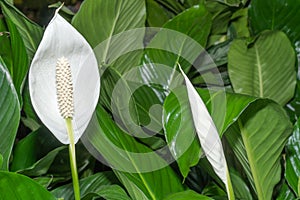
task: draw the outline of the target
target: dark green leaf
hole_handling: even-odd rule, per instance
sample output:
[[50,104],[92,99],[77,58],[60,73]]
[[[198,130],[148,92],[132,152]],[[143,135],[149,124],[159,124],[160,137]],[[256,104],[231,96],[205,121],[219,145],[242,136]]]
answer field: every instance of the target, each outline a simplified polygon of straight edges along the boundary
[[300,166],[300,120],[298,120],[294,126],[294,130],[292,136],[288,139],[288,143],[286,145],[286,169],[285,174],[286,180],[290,187],[291,187],[295,194],[298,194],[298,198],[300,196],[299,192],[299,184],[300,170],[299,172]]
[[289,101],[293,97],[296,84],[295,58],[295,54],[289,40],[284,33],[276,31],[266,31],[260,35],[260,37],[252,44],[247,44],[247,40],[235,40],[231,45],[228,55],[228,70],[232,85],[235,92],[263,98],[270,98],[283,105]]
[[248,26],[248,9],[246,8],[242,9],[237,10],[235,13],[234,12],[231,18],[231,25],[232,23],[231,29],[231,33],[235,39],[236,38],[250,37],[250,32]]
[[[119,197],[126,197],[126,193],[120,188],[112,184],[117,184],[118,182],[113,172],[102,172],[93,175],[86,178],[80,179],[80,185],[81,195],[82,197],[90,195],[96,194],[100,196],[105,194],[109,197],[112,195],[119,195]],[[74,199],[74,195],[73,188],[72,184],[68,184],[59,187],[52,191],[51,192],[52,194],[58,198],[64,198],[65,200],[69,200]],[[111,186],[111,188],[115,188],[116,190],[115,192],[111,191],[110,192],[108,186]],[[103,189],[104,191],[101,190]],[[127,198],[128,200],[128,195]]]
[[29,62],[30,61],[31,61],[35,52],[36,52],[38,45],[42,37],[43,31],[43,29],[39,26],[33,22],[31,21],[23,14],[12,5],[5,0],[1,0],[0,3],[1,8],[5,18],[11,20],[12,22],[16,27],[20,35],[23,39],[27,52]]
[[294,46],[300,56],[300,30],[299,21],[297,17],[299,13],[300,5],[300,1],[290,0],[252,0],[250,4],[249,15],[249,19],[252,30],[255,35],[267,29],[272,30],[280,30],[287,34],[290,39],[294,45]]
[[103,199],[110,200],[130,200],[130,199],[124,190],[118,185],[110,185],[108,186],[99,187],[98,189],[98,192],[92,193],[90,193],[86,195],[81,199],[83,200],[88,200],[93,199],[96,197],[102,197]]
[[10,35],[9,31],[7,27],[7,25],[3,17],[0,17],[0,45],[1,43],[0,50],[0,55],[2,58],[8,69],[10,69],[12,65],[12,55],[11,48]]
[[11,43],[12,63],[12,64],[9,69],[13,82],[18,94],[19,100],[22,106],[22,100],[21,96],[23,88],[24,80],[26,77],[28,70],[29,66],[28,59],[25,46],[24,45],[22,38],[17,28],[13,22],[8,18],[6,20],[10,34]]
[[282,187],[278,196],[277,196],[276,200],[295,200],[296,198],[296,197],[293,193],[289,187],[285,182]]
[[[150,198],[161,199],[167,195],[174,192],[179,192],[183,190],[180,180],[166,162],[154,152],[145,146],[139,143],[131,136],[127,133],[121,130],[104,110],[99,105],[96,110],[97,114],[92,120],[86,132],[81,139],[85,145],[90,151],[95,152],[92,154],[103,161],[103,157],[108,162],[111,167],[116,169],[115,172],[120,180],[126,188],[128,192],[133,199],[146,199]],[[99,157],[99,153],[101,153],[101,157]]]
[[25,176],[16,174],[17,173],[4,172],[0,172],[0,189],[1,199],[4,200],[20,199],[25,200],[39,200],[44,199],[51,200],[55,200],[54,196],[44,188],[40,185],[31,179]]
[[212,198],[199,194],[191,190],[187,190],[187,191],[176,193],[170,195],[163,199],[166,200],[185,200],[189,199],[198,200],[212,200]]
[[155,0],[146,0],[147,18],[147,22],[150,27],[162,27],[164,23],[165,23],[170,19],[170,15],[164,10],[162,6],[158,4]]
[[3,61],[0,56],[0,139],[0,153],[3,157],[3,163],[0,169],[8,170],[9,161],[12,149],[17,131],[20,119],[20,108],[18,99],[17,94],[8,71],[5,69]]

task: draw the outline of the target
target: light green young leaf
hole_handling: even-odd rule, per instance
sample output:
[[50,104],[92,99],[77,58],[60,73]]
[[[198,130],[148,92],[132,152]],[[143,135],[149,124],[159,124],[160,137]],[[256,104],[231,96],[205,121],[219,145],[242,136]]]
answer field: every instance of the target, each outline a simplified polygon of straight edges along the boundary
[[192,116],[194,124],[197,134],[199,138],[202,149],[207,157],[213,168],[215,172],[220,178],[226,186],[227,191],[229,199],[234,199],[234,194],[232,190],[232,187],[228,169],[221,141],[216,127],[204,103],[199,95],[188,78],[183,71],[179,65],[179,68],[185,80],[186,85],[187,89],[190,106],[192,112]]
[[63,57],[67,59],[70,66],[73,88],[74,115],[72,121],[75,133],[74,138],[76,144],[89,122],[99,99],[100,81],[97,61],[92,49],[83,37],[64,19],[57,13],[56,13],[46,29],[42,40],[32,62],[29,73],[29,89],[33,107],[41,120],[55,136],[61,142],[65,144],[69,144],[65,120],[60,114],[58,106],[56,82],[56,64],[58,60]]

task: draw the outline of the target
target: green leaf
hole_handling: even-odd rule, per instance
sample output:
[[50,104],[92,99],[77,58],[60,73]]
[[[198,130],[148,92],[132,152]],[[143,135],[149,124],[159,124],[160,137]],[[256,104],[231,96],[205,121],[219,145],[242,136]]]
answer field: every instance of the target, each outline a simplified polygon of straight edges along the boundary
[[248,26],[248,9],[246,8],[242,9],[237,10],[235,13],[234,12],[231,18],[231,24],[232,22],[231,30],[231,34],[233,34],[234,38],[237,38],[250,37],[250,32]]
[[276,200],[295,200],[296,198],[296,197],[289,187],[285,182],[283,185],[284,186],[282,186],[278,196],[277,196]]
[[10,34],[11,43],[12,63],[12,64],[9,69],[12,78],[16,89],[18,94],[19,100],[22,106],[22,98],[21,98],[23,87],[24,82],[29,68],[28,59],[25,46],[24,45],[23,41],[19,32],[13,22],[8,18],[6,20]]
[[103,199],[112,200],[129,200],[132,198],[129,198],[125,191],[118,185],[111,185],[107,186],[104,186],[99,188],[97,193],[90,193],[83,197],[82,200],[88,200],[93,199],[96,197],[102,197]]
[[150,27],[162,27],[164,23],[166,23],[170,18],[170,17],[166,11],[164,10],[162,6],[158,4],[155,0],[146,0],[147,18],[147,22]]
[[271,199],[274,186],[280,181],[281,175],[281,165],[280,161],[281,157],[281,153],[291,132],[291,124],[286,114],[280,105],[268,100],[259,100],[254,103],[239,117],[237,122],[227,130],[225,134],[226,138],[243,167],[250,183],[257,195],[258,199]]
[[[114,185],[118,183],[118,182],[113,172],[101,172],[85,178],[81,179],[80,180],[80,184],[81,196],[85,199],[93,199],[87,197],[91,196],[95,196],[106,197],[109,199],[113,199],[115,195],[121,199],[129,199],[124,190],[117,185]],[[68,184],[59,187],[50,192],[58,198],[70,199],[74,199],[73,188],[72,184]],[[114,190],[116,191],[111,191]]]
[[55,159],[59,153],[63,150],[67,148],[66,146],[61,146],[63,147],[59,147],[51,151],[44,157],[36,162],[31,166],[26,168],[22,168],[21,170],[18,170],[18,174],[19,173],[29,176],[40,176],[46,174],[50,168]]
[[31,179],[25,176],[16,174],[17,173],[4,172],[0,172],[0,187],[1,199],[6,200],[16,199],[29,200],[41,200],[39,199],[55,200],[54,196],[44,188],[40,185]]
[[4,19],[5,18],[0,17],[0,44],[1,42],[0,51],[0,55],[2,58],[4,62],[8,68],[8,69],[12,67],[9,66],[12,66],[12,54],[11,49],[10,34],[8,30],[7,25]]
[[0,168],[2,168],[3,162],[3,157],[0,153]]
[[267,29],[272,30],[279,30],[283,31],[287,35],[294,45],[299,56],[300,54],[300,30],[299,21],[297,17],[296,17],[299,13],[300,5],[300,1],[290,0],[266,0],[262,1],[258,0],[252,0],[249,7],[250,7],[249,12],[249,17],[250,25],[254,34],[257,34]]
[[246,40],[235,40],[231,45],[228,55],[228,70],[232,85],[235,92],[249,95],[257,97],[270,98],[283,105],[289,101],[293,97],[296,84],[295,58],[295,54],[289,40],[284,33],[277,31],[266,31],[260,35],[260,37],[252,44],[248,44]]
[[168,196],[163,200],[184,200],[188,199],[199,200],[212,200],[212,198],[199,194],[191,190],[185,190],[187,191],[172,194]]
[[33,22],[28,19],[25,15],[18,10],[11,4],[9,3],[5,0],[1,0],[0,3],[1,8],[5,18],[11,20],[12,22],[16,27],[20,35],[23,39],[23,41],[27,51],[28,60],[31,61],[35,52],[36,52],[39,43],[42,37],[43,33],[43,29],[39,26]]
[[203,48],[205,47],[210,32],[212,21],[212,17],[203,4],[189,8],[169,21],[164,25],[162,30],[159,31],[149,43],[145,52],[145,54],[142,60],[142,66],[139,73],[142,78],[142,81],[149,86],[149,83],[154,83],[156,84],[151,86],[162,103],[170,89],[175,87],[180,83],[181,85],[182,81],[175,80],[177,75],[176,70],[177,63],[179,63],[186,72],[199,56],[203,53]]
[[17,94],[8,71],[5,69],[3,61],[0,56],[0,139],[1,137],[0,144],[0,153],[3,157],[3,163],[0,169],[4,170],[8,170],[9,161],[12,149],[17,131],[19,125],[20,117],[20,108],[18,99]]
[[[72,23],[77,30],[84,36],[92,47],[93,47],[99,64],[107,66],[113,62],[121,55],[114,57],[118,53],[122,55],[127,51],[129,46],[135,50],[143,47],[143,42],[144,34],[136,34],[133,36],[129,35],[134,33],[134,31],[128,34],[130,38],[126,38],[122,33],[132,29],[143,27],[145,23],[146,14],[145,3],[144,1],[133,1],[129,0],[121,1],[114,0],[110,1],[100,0],[89,0],[83,2],[79,11],[74,17]],[[128,70],[128,64],[124,65],[120,64],[114,66],[120,72]],[[129,55],[124,57],[122,62],[127,59],[132,59],[132,52]],[[121,33],[121,36],[113,36]],[[135,56],[139,57],[139,53]],[[93,20],[95,19],[101,19],[99,20]],[[85,22],[89,21],[89,23]]]
[[[127,190],[130,195],[133,199],[146,199],[150,198],[155,199],[160,199],[169,194],[174,192],[178,192],[183,190],[180,180],[166,162],[154,152],[150,149],[138,142],[130,135],[119,128],[102,107],[98,106],[96,110],[97,116],[94,116],[86,132],[81,139],[87,148],[92,152],[94,156],[102,161],[106,160],[111,167],[115,169],[114,171]],[[98,156],[100,152],[101,157]]]
[[220,2],[221,2],[230,6],[238,7],[240,5],[241,1],[242,0],[216,0]]
[[285,174],[286,180],[289,186],[290,186],[296,195],[297,193],[299,197],[300,195],[298,189],[299,185],[300,171],[299,173],[300,165],[300,120],[298,120],[295,125],[293,133],[291,137],[289,137],[288,142],[286,145],[286,167]]
[[237,199],[242,199],[251,200],[254,198],[251,196],[251,192],[248,186],[245,182],[241,177],[241,176],[237,171],[231,170],[230,169],[230,174],[232,183],[234,190],[235,195]]

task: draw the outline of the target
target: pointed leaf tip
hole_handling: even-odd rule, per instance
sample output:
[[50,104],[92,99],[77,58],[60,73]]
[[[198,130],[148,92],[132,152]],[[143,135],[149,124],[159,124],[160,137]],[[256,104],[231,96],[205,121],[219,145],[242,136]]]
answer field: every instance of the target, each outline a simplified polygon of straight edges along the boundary
[[31,64],[29,72],[29,87],[32,104],[37,114],[41,120],[56,137],[61,142],[65,144],[69,144],[65,121],[59,112],[57,97],[55,72],[56,68],[56,64],[59,58],[64,57],[68,59],[70,66],[73,83],[74,99],[74,116],[72,121],[75,133],[74,137],[75,143],[79,140],[87,126],[95,109],[99,97],[100,87],[100,79],[97,61],[92,49],[82,35],[63,18],[59,15],[57,11],[45,31],[41,42]]
[[226,187],[229,199],[234,199],[234,195],[232,191],[230,178],[228,173],[227,165],[221,141],[218,132],[212,119],[204,103],[199,95],[186,75],[183,71],[179,64],[178,65],[186,84],[188,96],[194,124],[201,146],[208,160],[212,166],[215,172],[224,183]]

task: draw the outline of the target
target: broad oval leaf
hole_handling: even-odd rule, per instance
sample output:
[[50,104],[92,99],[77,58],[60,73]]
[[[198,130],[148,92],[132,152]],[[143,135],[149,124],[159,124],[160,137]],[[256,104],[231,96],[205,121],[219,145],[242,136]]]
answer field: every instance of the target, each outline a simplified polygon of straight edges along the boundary
[[280,160],[282,151],[292,130],[292,127],[288,117],[282,107],[276,103],[270,100],[260,99],[253,103],[248,108],[226,132],[225,135],[228,142],[233,150],[234,153],[242,165],[253,190],[256,192],[258,199],[271,199],[274,187],[280,181],[281,173],[281,165]]
[[277,31],[266,31],[260,35],[258,39],[252,44],[248,44],[246,40],[235,40],[231,46],[228,55],[228,70],[232,85],[235,92],[249,95],[257,97],[270,98],[283,105],[289,101],[293,97],[296,84],[295,58],[297,58],[289,40],[284,33]]
[[0,56],[0,114],[0,139],[1,137],[0,144],[0,153],[3,157],[3,162],[0,169],[4,170],[8,170],[9,161],[14,142],[17,131],[19,125],[20,117],[20,107],[17,94],[8,71],[4,66],[4,62]]
[[35,110],[42,122],[46,125],[59,141],[65,144],[69,143],[65,122],[59,112],[57,100],[55,71],[57,60],[63,57],[67,58],[70,66],[73,82],[74,114],[72,122],[75,134],[74,139],[76,143],[86,128],[91,118],[99,98],[100,81],[97,62],[92,49],[83,37],[65,20],[57,13],[56,13],[46,29],[43,38],[31,64],[29,75],[29,87],[32,103]]
[[0,172],[0,189],[1,199],[6,200],[16,199],[29,200],[41,200],[39,199],[55,200],[55,197],[49,192],[44,188],[33,180],[25,176],[14,173],[8,172]]
[[270,30],[280,30],[284,32],[290,39],[294,45],[299,56],[300,54],[300,32],[299,19],[294,16],[299,16],[300,1],[296,0],[262,0],[264,1],[258,0],[252,0],[250,4],[249,15],[249,22],[253,32],[257,34],[267,29]]

